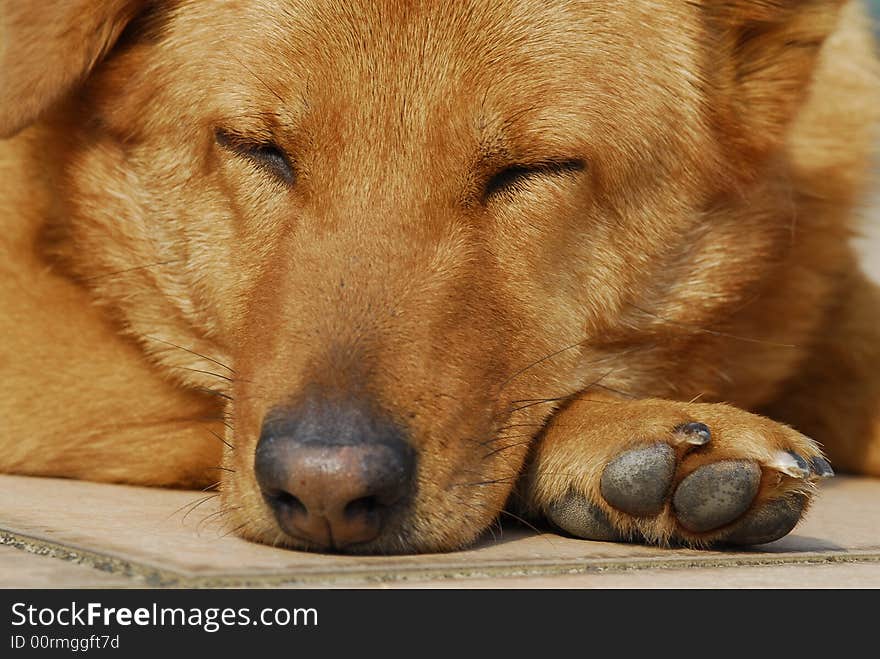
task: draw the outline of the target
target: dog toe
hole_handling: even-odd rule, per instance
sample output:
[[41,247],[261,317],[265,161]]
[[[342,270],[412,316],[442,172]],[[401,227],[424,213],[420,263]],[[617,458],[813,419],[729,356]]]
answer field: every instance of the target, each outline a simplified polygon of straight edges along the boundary
[[550,506],[547,514],[550,521],[564,531],[574,536],[584,539],[600,541],[620,541],[624,539],[620,533],[613,526],[604,512],[585,498],[571,491],[567,496]]
[[758,507],[744,516],[735,526],[733,531],[722,540],[726,543],[741,545],[761,544],[774,541],[786,535],[794,529],[801,517],[807,503],[807,499],[803,494],[794,492],[787,496],[772,500]]
[[646,516],[660,513],[665,504],[670,484],[676,468],[675,452],[668,444],[659,443],[646,447],[624,452],[608,464],[603,472],[600,484],[600,490],[604,499],[614,508],[634,516]]
[[682,480],[673,496],[673,504],[676,516],[683,527],[697,533],[709,531],[723,526],[738,518],[748,509],[758,492],[762,473],[757,464],[746,460],[729,460],[709,464],[699,468]]

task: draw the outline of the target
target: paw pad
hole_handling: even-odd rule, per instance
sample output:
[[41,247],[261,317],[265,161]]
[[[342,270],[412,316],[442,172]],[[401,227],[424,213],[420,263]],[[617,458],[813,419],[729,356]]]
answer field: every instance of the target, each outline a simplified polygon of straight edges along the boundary
[[603,511],[580,496],[572,492],[558,502],[551,505],[548,511],[549,519],[561,529],[577,537],[600,541],[622,541],[622,537],[613,526]]
[[787,496],[770,501],[747,514],[736,526],[731,534],[722,540],[732,544],[746,545],[761,544],[773,541],[785,536],[795,527],[802,515],[806,502],[806,498],[803,494],[793,493]]
[[622,453],[605,467],[599,486],[603,497],[612,507],[635,516],[656,515],[663,510],[676,464],[674,451],[669,445],[657,443],[651,446]]
[[673,497],[673,504],[677,518],[684,527],[693,532],[703,532],[718,528],[733,521],[739,517],[749,508],[759,489],[761,477],[761,469],[752,461],[722,461],[709,464],[699,468],[682,480]]

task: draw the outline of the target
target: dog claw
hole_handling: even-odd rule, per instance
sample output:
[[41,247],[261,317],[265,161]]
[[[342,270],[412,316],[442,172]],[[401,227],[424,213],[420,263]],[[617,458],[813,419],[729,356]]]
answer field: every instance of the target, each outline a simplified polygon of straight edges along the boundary
[[612,507],[635,516],[657,515],[663,509],[675,468],[675,452],[668,444],[662,443],[622,453],[607,465],[601,477],[600,490],[603,497]]
[[571,492],[565,498],[549,507],[548,518],[559,528],[576,537],[589,540],[615,542],[623,541],[624,539],[612,525],[603,511],[581,496]]
[[809,465],[803,457],[791,451],[779,451],[775,456],[772,462],[768,465],[774,469],[791,477],[804,479],[809,476],[811,472]]
[[678,426],[673,430],[680,443],[685,443],[697,446],[701,446],[707,444],[711,439],[711,431],[705,424],[697,422],[693,422]]
[[722,461],[702,466],[683,479],[677,488],[673,497],[673,505],[678,519],[683,526],[693,532],[703,532],[715,529],[725,525],[740,517],[750,506],[758,491],[761,478],[761,470],[753,461]]
[[820,456],[816,456],[811,461],[812,471],[815,476],[819,478],[829,478],[834,477],[835,473],[830,463],[824,458]]

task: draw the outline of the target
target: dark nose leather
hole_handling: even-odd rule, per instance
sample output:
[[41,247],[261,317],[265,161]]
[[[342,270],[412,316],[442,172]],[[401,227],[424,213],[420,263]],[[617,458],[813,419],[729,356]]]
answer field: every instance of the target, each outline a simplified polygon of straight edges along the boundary
[[405,434],[383,414],[357,401],[344,402],[310,399],[298,406],[273,410],[264,422],[255,456],[255,473],[258,483],[282,530],[289,535],[319,548],[340,548],[369,542],[379,536],[386,520],[407,499],[413,484],[415,467],[414,452],[405,439]]

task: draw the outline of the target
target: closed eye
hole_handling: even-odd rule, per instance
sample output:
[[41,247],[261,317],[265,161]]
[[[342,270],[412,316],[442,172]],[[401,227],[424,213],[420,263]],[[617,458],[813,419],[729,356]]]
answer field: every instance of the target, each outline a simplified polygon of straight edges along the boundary
[[272,142],[258,142],[252,141],[218,128],[215,132],[215,139],[220,146],[232,152],[249,160],[288,185],[293,183],[295,176],[293,167],[286,153],[276,144]]
[[519,164],[507,167],[495,173],[487,182],[484,191],[484,200],[487,201],[491,198],[501,194],[513,192],[525,186],[530,179],[540,177],[554,177],[563,176],[582,171],[586,168],[586,163],[582,160],[572,160],[548,161],[529,164]]

